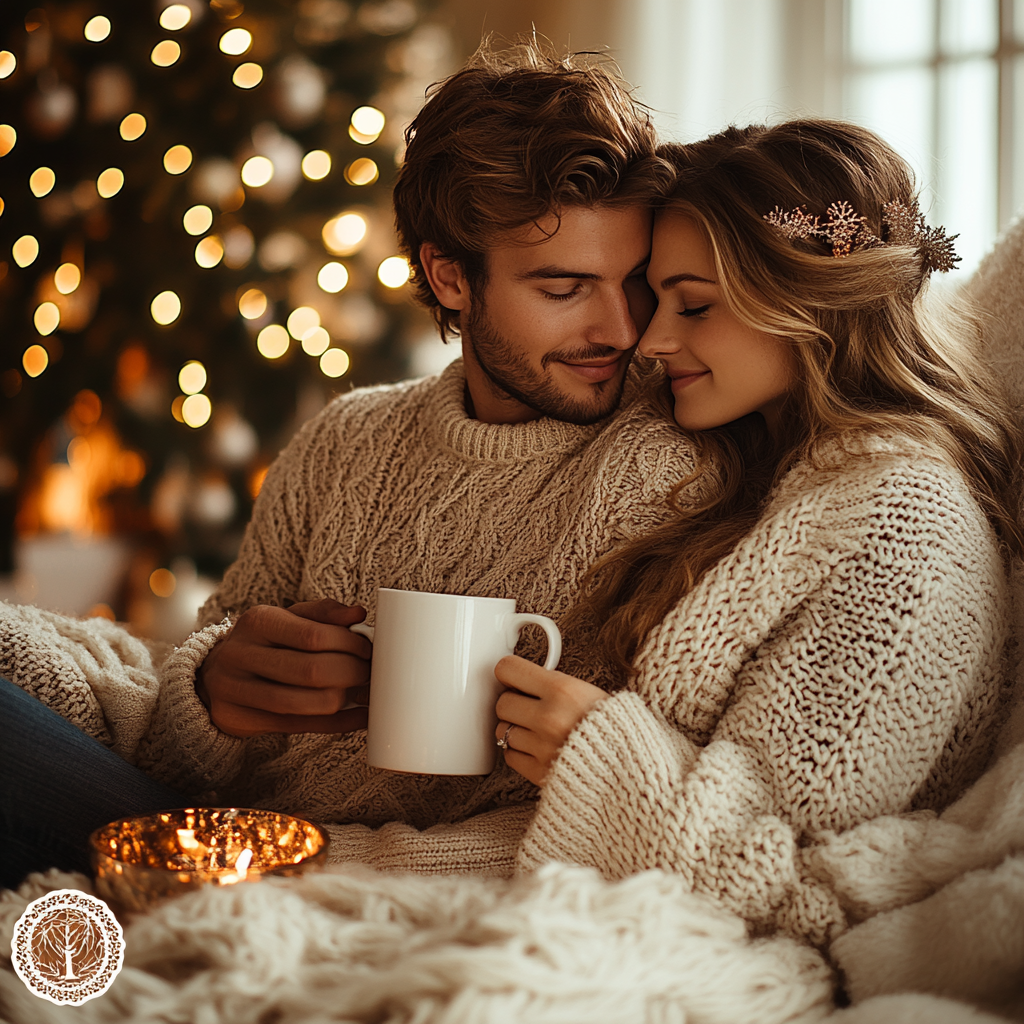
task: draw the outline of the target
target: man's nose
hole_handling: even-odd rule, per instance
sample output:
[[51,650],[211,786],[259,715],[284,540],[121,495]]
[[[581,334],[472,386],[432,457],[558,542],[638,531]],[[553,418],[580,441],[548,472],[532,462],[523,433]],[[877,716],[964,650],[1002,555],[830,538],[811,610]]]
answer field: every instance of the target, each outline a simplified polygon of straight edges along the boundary
[[601,305],[598,317],[591,328],[589,340],[594,343],[622,350],[630,349],[636,345],[639,335],[639,331],[633,317],[627,295],[621,288],[609,291]]

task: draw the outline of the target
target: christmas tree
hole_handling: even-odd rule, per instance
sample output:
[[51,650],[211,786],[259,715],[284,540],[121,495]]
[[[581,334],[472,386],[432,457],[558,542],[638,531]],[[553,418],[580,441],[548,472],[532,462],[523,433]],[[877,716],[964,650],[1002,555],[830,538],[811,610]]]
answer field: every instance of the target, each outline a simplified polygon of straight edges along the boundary
[[175,584],[167,567],[183,555],[213,578],[232,560],[267,465],[297,426],[338,390],[406,376],[410,344],[427,330],[425,317],[408,302],[408,264],[398,255],[391,222],[390,188],[402,156],[402,130],[421,104],[425,86],[451,69],[449,37],[414,0],[299,0],[185,0],[142,5],[129,0],[75,0],[38,7],[6,2],[0,17],[0,400],[0,572],[10,571],[13,538],[55,531],[130,536],[146,554],[135,568],[158,595]]

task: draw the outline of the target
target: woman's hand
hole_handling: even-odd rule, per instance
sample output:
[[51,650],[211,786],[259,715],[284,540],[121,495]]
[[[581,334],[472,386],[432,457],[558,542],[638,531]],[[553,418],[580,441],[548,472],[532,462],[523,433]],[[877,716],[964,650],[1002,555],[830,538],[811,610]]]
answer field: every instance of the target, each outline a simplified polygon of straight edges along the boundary
[[608,697],[607,693],[592,684],[560,672],[548,670],[517,656],[505,656],[495,667],[496,678],[509,689],[497,700],[496,709],[499,719],[495,737],[500,740],[507,735],[508,745],[504,752],[506,764],[537,785],[542,786],[549,767],[572,730],[596,704]]

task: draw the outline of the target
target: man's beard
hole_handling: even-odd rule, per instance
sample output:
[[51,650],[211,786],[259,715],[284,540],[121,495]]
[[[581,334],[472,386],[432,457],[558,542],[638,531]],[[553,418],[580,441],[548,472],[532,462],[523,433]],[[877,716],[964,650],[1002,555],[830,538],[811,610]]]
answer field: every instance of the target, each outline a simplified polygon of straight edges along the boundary
[[[593,386],[591,400],[579,400],[571,397],[561,390],[547,377],[531,368],[528,361],[509,339],[502,335],[490,320],[483,303],[474,303],[469,311],[463,343],[471,345],[481,369],[498,390],[545,416],[579,425],[592,424],[610,415],[619,405],[625,385],[625,373],[617,382],[613,379],[607,382],[608,389],[603,391]],[[560,350],[546,354],[541,361],[542,370],[555,360],[581,361],[608,357],[615,350],[608,347],[593,346],[574,350]]]

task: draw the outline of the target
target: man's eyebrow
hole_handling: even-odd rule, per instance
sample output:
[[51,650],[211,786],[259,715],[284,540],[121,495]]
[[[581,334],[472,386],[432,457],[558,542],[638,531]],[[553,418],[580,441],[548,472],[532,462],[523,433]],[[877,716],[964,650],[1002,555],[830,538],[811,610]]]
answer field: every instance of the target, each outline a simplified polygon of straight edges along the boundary
[[[580,271],[554,265],[546,265],[522,273],[516,276],[518,280],[578,279],[583,280],[602,280],[602,274]],[[632,276],[642,271],[649,262],[649,256],[644,256],[630,272],[627,276]]]
[[713,285],[717,285],[716,281],[710,280],[693,274],[685,273],[681,273],[667,278],[662,281],[660,287],[663,289],[668,289],[679,283],[684,282],[704,283]]

